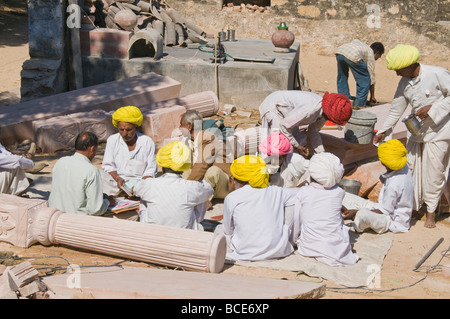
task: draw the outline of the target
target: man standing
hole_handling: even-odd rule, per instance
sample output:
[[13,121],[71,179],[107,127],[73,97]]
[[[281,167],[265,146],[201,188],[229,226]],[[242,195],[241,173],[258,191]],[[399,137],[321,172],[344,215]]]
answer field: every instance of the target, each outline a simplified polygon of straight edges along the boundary
[[306,146],[306,136],[301,133],[299,126],[307,126],[307,135],[316,154],[324,151],[320,134],[320,130],[328,120],[340,125],[345,125],[350,118],[352,113],[352,107],[349,99],[345,95],[326,92],[323,97],[315,93],[295,90],[280,90],[272,93],[266,97],[259,107],[263,131],[262,141],[274,131],[279,131],[289,139],[294,151],[305,157],[309,156],[309,151]]
[[107,140],[102,166],[103,171],[109,174],[103,174],[104,192],[110,195],[116,194],[120,187],[126,185],[129,190],[135,185],[137,181],[151,177],[156,177],[157,172],[156,155],[156,147],[152,139],[148,136],[137,131],[143,121],[143,115],[137,106],[126,106],[118,109],[113,113],[112,120],[114,126],[117,127],[119,132],[110,136]]
[[203,219],[206,212],[206,208],[205,203],[213,193],[212,187],[206,181],[194,181],[186,180],[181,177],[182,172],[190,168],[190,150],[183,142],[175,141],[167,144],[158,151],[156,158],[157,163],[163,168],[163,175],[159,177],[146,179],[138,182],[134,189],[134,193],[141,199],[140,210],[140,221],[143,222],[189,229],[204,230],[200,223]]
[[402,77],[397,88],[388,117],[372,142],[378,143],[391,134],[392,130],[410,103],[411,107],[411,114],[415,114],[421,121],[421,128],[417,136],[408,133],[406,148],[408,152],[408,165],[412,171],[414,183],[414,210],[419,211],[424,203],[426,207],[426,216],[425,227],[435,228],[435,214],[438,208],[439,201],[444,191],[448,177],[450,163],[449,158],[450,150],[450,72],[444,68],[417,63],[420,57],[418,49],[410,45],[397,45],[394,49],[390,50],[386,58],[388,69],[396,71],[397,75]]
[[91,163],[97,152],[98,144],[98,137],[94,134],[89,132],[85,132],[78,135],[75,141],[75,155],[63,157],[57,161],[53,169],[51,192],[49,198],[49,205],[67,213],[91,215],[101,215],[105,213],[110,205],[114,204],[114,200],[105,196],[102,191],[102,182],[99,169]]
[[385,50],[383,44],[379,42],[375,42],[370,45],[370,47],[366,44],[359,40],[356,39],[351,42],[341,46],[336,50],[337,68],[338,69],[337,84],[338,93],[346,95],[349,98],[351,98],[348,84],[349,70],[351,70],[356,82],[357,86],[356,98],[354,104],[357,107],[365,107],[367,102],[367,97],[370,91],[370,102],[376,103],[375,92],[375,61],[381,57]]

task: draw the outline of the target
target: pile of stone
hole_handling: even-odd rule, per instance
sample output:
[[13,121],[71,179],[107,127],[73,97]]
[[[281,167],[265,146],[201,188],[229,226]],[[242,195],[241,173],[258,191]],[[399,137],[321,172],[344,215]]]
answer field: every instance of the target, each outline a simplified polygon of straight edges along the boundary
[[199,43],[203,44],[207,43],[206,34],[200,27],[183,17],[175,10],[168,5],[164,0],[160,1],[154,0],[96,0],[94,1],[85,1],[85,12],[87,13],[83,18],[82,22],[84,26],[115,29],[128,31],[136,33],[142,30],[146,30],[157,31],[164,40],[164,45],[169,46],[184,46],[190,43]]
[[223,12],[224,11],[231,12],[245,12],[254,13],[252,12],[259,13],[269,13],[271,9],[270,6],[261,6],[241,3],[240,5],[235,5],[232,3],[228,3],[222,7]]

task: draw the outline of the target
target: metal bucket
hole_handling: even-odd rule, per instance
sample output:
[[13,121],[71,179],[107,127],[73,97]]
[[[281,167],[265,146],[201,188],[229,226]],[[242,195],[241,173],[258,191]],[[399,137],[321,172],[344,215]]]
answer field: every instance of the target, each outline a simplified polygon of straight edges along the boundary
[[374,128],[377,121],[377,115],[373,113],[361,110],[354,110],[351,117],[345,126],[345,135],[344,137],[346,141],[357,144],[367,144],[372,143],[373,138],[374,134]]
[[338,187],[339,186],[345,190],[346,192],[351,193],[358,196],[360,188],[362,186],[361,182],[355,180],[347,179],[343,179],[338,183]]

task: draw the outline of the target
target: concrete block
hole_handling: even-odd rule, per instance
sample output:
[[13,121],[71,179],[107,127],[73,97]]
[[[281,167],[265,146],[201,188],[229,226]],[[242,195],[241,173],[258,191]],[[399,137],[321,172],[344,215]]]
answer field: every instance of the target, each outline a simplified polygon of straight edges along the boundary
[[181,88],[181,83],[167,76],[163,76],[150,72],[120,80],[109,82],[32,100],[13,105],[2,107],[2,111],[0,115],[0,142],[4,145],[9,145],[23,140],[28,138],[33,139],[33,134],[32,121],[41,120],[72,113],[90,111],[96,109],[102,109],[105,111],[114,111],[120,107],[130,105],[139,106],[175,98],[179,96]]
[[158,108],[148,111],[143,110],[144,119],[142,125],[142,132],[152,138],[156,145],[157,149],[161,148],[165,144],[165,140],[171,138],[172,132],[180,126],[180,122],[181,114],[186,113],[186,108],[178,105],[162,108]]
[[72,150],[74,147],[75,139],[79,133],[88,131],[96,134],[100,142],[105,142],[109,136],[117,132],[117,130],[112,123],[112,112],[107,112],[99,109],[88,112],[82,112],[59,116],[48,119],[33,121],[33,127],[34,141],[42,153],[51,153],[60,150]]

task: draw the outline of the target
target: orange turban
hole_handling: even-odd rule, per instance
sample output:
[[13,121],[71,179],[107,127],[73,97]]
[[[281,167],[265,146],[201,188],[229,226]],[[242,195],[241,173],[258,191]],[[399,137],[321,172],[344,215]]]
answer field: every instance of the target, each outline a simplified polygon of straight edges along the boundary
[[334,123],[341,125],[345,125],[351,117],[352,113],[352,108],[350,100],[346,96],[342,94],[330,93],[326,92],[323,97],[322,102],[322,106],[323,112],[328,119]]

